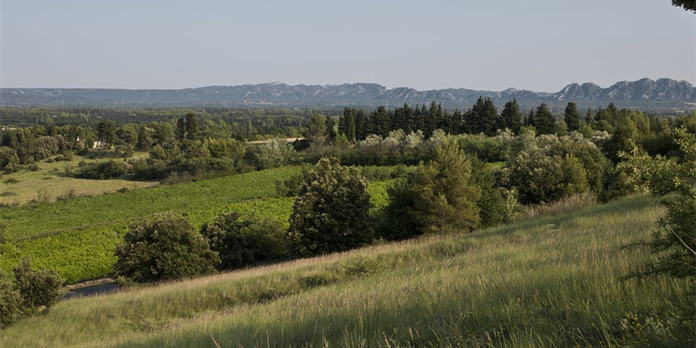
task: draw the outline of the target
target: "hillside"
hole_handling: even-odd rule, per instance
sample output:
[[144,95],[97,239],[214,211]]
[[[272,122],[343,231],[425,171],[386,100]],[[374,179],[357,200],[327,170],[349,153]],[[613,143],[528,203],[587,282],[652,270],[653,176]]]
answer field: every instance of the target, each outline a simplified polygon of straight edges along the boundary
[[534,107],[544,102],[556,107],[564,106],[569,101],[575,101],[579,106],[593,108],[613,102],[620,108],[640,107],[647,110],[680,111],[693,109],[696,101],[696,90],[689,82],[666,79],[653,80],[645,78],[637,81],[621,81],[605,89],[592,83],[572,84],[555,93],[537,92],[511,88],[498,92],[455,88],[421,91],[407,87],[389,88],[376,84],[364,83],[333,85],[289,85],[282,83],[230,86],[214,86],[174,90],[136,90],[116,89],[0,88],[0,100],[3,106],[98,106],[145,107],[224,106],[289,107],[318,106],[340,107],[347,106],[396,106],[437,101],[448,107],[469,108],[479,96],[489,97],[500,104],[516,98],[523,107]]
[[645,247],[622,248],[626,245],[646,238],[662,211],[645,196],[636,196],[564,215],[551,216],[462,235],[443,236],[365,248],[356,251],[133,290],[94,298],[72,299],[57,304],[48,314],[28,319],[2,332],[0,346],[131,347],[200,346],[253,347],[327,346],[336,347],[449,347],[453,346],[540,347],[603,346],[693,347],[694,328],[676,318],[680,307],[690,307],[687,283],[666,277],[624,281],[619,279],[651,257]]

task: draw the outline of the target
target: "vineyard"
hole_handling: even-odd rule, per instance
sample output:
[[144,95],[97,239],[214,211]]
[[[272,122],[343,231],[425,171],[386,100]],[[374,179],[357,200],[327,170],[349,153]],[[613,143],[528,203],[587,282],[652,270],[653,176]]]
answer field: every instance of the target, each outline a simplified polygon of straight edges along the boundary
[[[295,198],[289,197],[276,198],[275,183],[300,172],[300,167],[284,167],[269,170],[200,181],[104,195],[45,204],[2,209],[0,217],[4,223],[3,230],[5,242],[0,244],[0,269],[8,271],[22,259],[29,257],[39,267],[55,269],[69,284],[110,275],[116,259],[114,250],[127,231],[130,223],[135,220],[145,218],[159,212],[170,211],[181,213],[197,228],[222,213],[235,211],[246,217],[273,218],[286,228]],[[378,181],[369,185],[375,210],[387,204],[386,190],[390,181]]]

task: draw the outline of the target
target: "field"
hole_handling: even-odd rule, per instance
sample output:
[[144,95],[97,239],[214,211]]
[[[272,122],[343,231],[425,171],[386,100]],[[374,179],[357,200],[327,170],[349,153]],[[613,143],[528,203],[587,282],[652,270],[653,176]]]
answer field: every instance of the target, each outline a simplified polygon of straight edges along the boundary
[[446,347],[463,346],[486,347],[615,347],[632,346],[693,347],[694,327],[678,318],[681,309],[694,305],[686,282],[662,276],[641,281],[620,279],[651,256],[646,248],[622,248],[627,244],[647,238],[654,222],[663,212],[646,197],[634,196],[606,205],[596,206],[569,214],[545,217],[468,234],[426,238],[414,241],[370,247],[355,251],[144,288],[92,298],[72,299],[57,304],[48,314],[26,320],[2,332],[0,346],[133,347],[196,346],[245,347]]
[[[70,196],[93,196],[117,191],[121,189],[131,190],[156,186],[158,182],[151,182],[131,181],[119,179],[105,180],[96,180],[78,179],[65,175],[66,168],[76,169],[79,162],[84,159],[99,158],[107,158],[112,156],[112,151],[95,151],[86,156],[74,156],[71,161],[63,161],[48,163],[44,161],[38,163],[38,171],[23,170],[16,173],[3,175],[0,181],[0,204],[20,205],[35,201],[39,202],[52,201]],[[136,153],[135,157],[147,156],[147,153]]]
[[[130,223],[136,219],[148,217],[155,213],[169,211],[185,213],[190,222],[197,228],[223,212],[236,211],[246,215],[254,214],[260,217],[271,217],[287,226],[287,220],[292,210],[293,198],[275,198],[275,182],[299,172],[300,167],[284,167],[275,169],[200,181],[90,197],[84,197],[57,202],[29,206],[7,207],[0,210],[0,220],[3,224],[2,236],[6,242],[0,244],[0,269],[8,271],[24,257],[30,257],[37,266],[54,269],[69,283],[102,277],[109,275],[116,260],[114,250],[127,231]],[[386,182],[377,182],[370,185],[370,191],[376,197],[372,200],[376,206],[383,206],[386,202]]]

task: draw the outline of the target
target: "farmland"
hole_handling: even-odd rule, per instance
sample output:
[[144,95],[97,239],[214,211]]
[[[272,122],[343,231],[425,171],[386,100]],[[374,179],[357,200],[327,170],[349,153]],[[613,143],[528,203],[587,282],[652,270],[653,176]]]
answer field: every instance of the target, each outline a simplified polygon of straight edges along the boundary
[[[29,206],[3,208],[0,212],[0,218],[4,224],[3,233],[6,241],[0,245],[1,258],[0,267],[7,272],[24,257],[31,257],[36,266],[55,269],[69,283],[102,277],[111,273],[115,261],[114,250],[127,231],[130,222],[159,212],[170,211],[185,213],[190,222],[197,228],[222,213],[236,211],[245,216],[270,217],[287,227],[287,220],[292,210],[293,198],[276,198],[275,183],[299,172],[299,167],[284,167],[275,169],[200,181],[104,195]],[[386,182],[375,182],[370,188],[375,206],[386,205]]]
[[[3,175],[0,181],[0,204],[13,205],[20,205],[32,202],[45,202],[80,196],[94,196],[106,193],[112,193],[122,189],[131,190],[156,186],[157,182],[132,181],[121,179],[103,180],[99,181],[76,178],[66,175],[66,171],[77,170],[79,161],[113,157],[113,151],[95,151],[87,156],[74,156],[70,161],[53,161],[49,162],[43,161],[36,164],[35,170],[25,170],[10,174]],[[134,154],[134,158],[146,157],[147,153],[142,152]]]
[[123,347],[214,346],[213,339],[224,347],[354,346],[388,347],[441,346],[553,347],[564,346],[693,346],[694,327],[678,318],[680,308],[688,307],[688,282],[659,275],[642,281],[622,280],[635,266],[650,259],[649,251],[643,247],[624,248],[649,236],[653,223],[664,212],[647,196],[633,196],[605,205],[595,206],[567,214],[544,217],[467,234],[440,236],[364,248],[354,251],[143,288],[92,298],[72,299],[59,303],[46,315],[28,319],[4,331],[0,341],[1,346],[66,346]]

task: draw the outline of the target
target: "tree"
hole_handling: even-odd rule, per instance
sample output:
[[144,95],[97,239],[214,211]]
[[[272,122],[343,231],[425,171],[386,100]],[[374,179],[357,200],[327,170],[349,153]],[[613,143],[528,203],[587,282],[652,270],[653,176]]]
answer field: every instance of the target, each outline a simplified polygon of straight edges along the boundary
[[661,202],[667,209],[666,215],[658,221],[658,229],[653,232],[651,243],[652,250],[657,259],[645,265],[638,275],[665,274],[675,277],[688,279],[693,283],[696,279],[694,268],[696,264],[696,213],[696,155],[696,136],[683,128],[674,131],[673,135],[679,147],[675,157],[668,158],[661,156],[651,157],[636,147],[631,154],[622,153],[623,161],[616,167],[627,175],[627,181],[659,197]]
[[577,131],[580,127],[580,114],[575,103],[573,102],[569,102],[566,107],[564,114],[564,120],[567,126],[567,131]]
[[536,129],[538,135],[547,134],[554,134],[555,128],[555,119],[553,115],[545,103],[542,103],[537,109],[533,116],[533,124]]
[[494,104],[491,98],[486,98],[485,100],[481,97],[479,97],[476,103],[472,107],[467,114],[467,121],[470,133],[476,134],[480,133],[484,133],[487,135],[494,135],[496,130],[501,127],[501,121]]
[[507,128],[511,130],[514,134],[518,134],[522,125],[521,121],[522,117],[517,100],[513,99],[512,101],[508,101],[504,106],[504,108],[501,114],[502,128]]
[[147,220],[134,223],[130,226],[130,231],[125,235],[123,243],[116,248],[117,261],[114,268],[117,275],[139,282],[159,281],[163,280],[176,279],[214,272],[216,265],[221,261],[216,253],[211,251],[208,242],[196,232],[190,222],[182,216],[169,213],[164,214],[158,214]]
[[13,269],[16,285],[22,300],[22,311],[26,314],[30,314],[42,307],[48,308],[58,301],[62,293],[63,279],[59,276],[55,270],[37,270],[33,268],[29,259],[23,259],[18,266]]
[[18,171],[20,168],[20,161],[18,156],[17,151],[9,147],[4,146],[0,146],[0,170],[6,173],[12,173]]
[[323,145],[326,139],[327,131],[326,119],[323,115],[315,114],[310,117],[308,125],[307,135],[306,136],[313,145],[319,146]]
[[221,262],[220,269],[232,269],[242,267],[266,260],[279,259],[285,256],[282,226],[273,220],[262,220],[255,218],[241,220],[239,213],[233,212],[218,215],[212,224],[205,223],[200,232],[209,242],[211,249],[219,254]]
[[367,182],[357,169],[343,167],[334,159],[322,158],[308,173],[300,189],[300,193],[294,204],[289,227],[286,236],[290,248],[298,256],[311,256],[347,250],[361,246],[371,242],[373,238],[373,222],[369,214],[370,204],[370,196],[366,190]]
[[389,230],[385,231],[386,238],[395,239],[403,239],[424,234],[458,231],[469,231],[479,225],[479,209],[476,203],[481,194],[480,188],[471,182],[471,165],[454,141],[448,141],[436,148],[434,159],[426,164],[421,162],[413,173],[406,178],[398,181],[396,185],[388,190],[390,203],[384,212],[389,222]]
[[259,169],[264,169],[275,168],[295,162],[298,154],[294,149],[293,146],[284,139],[276,138],[272,139],[262,146],[257,148],[255,154],[255,158],[256,164]]
[[112,121],[100,121],[97,127],[97,134],[100,141],[105,144],[111,144],[115,138],[116,124]]
[[188,113],[185,118],[184,126],[185,130],[186,138],[190,140],[192,140],[196,139],[197,133],[199,128],[197,119],[195,114],[193,113]]
[[520,201],[525,204],[532,204],[549,203],[573,194],[589,192],[590,188],[587,178],[587,172],[582,162],[571,153],[565,153],[553,154],[543,149],[538,149],[527,151],[521,151],[510,163],[508,169],[509,187],[517,189]]
[[696,12],[696,3],[692,0],[672,0],[673,7],[674,6],[681,7],[685,9],[686,10],[688,10]]
[[330,116],[326,116],[326,122],[325,120],[326,128],[326,133],[328,138],[330,142],[333,142],[337,134],[335,127],[335,123],[334,119]]

